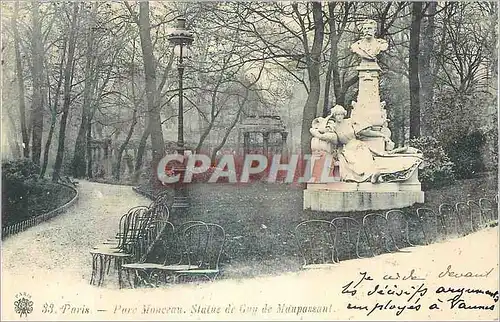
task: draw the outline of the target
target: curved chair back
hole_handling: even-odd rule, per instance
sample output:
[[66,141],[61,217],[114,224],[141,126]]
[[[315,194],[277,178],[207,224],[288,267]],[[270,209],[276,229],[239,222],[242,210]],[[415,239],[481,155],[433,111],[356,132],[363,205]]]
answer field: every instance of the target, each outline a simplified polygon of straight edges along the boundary
[[473,200],[468,200],[467,203],[470,209],[471,221],[471,225],[473,230],[476,231],[478,230],[486,224],[487,220],[486,218],[483,218],[483,213],[479,204],[479,203]]
[[409,224],[407,220],[404,212],[398,209],[393,209],[395,210],[390,210],[386,212],[385,218],[387,219],[387,223],[390,231],[394,239],[397,248],[402,249],[409,246],[415,246],[410,242],[409,235]]
[[461,217],[457,214],[456,210],[453,205],[446,203],[442,203],[439,207],[438,211],[444,223],[446,230],[447,234],[452,235],[458,235],[463,234],[464,230],[463,226],[463,222],[461,221]]
[[294,228],[294,237],[298,247],[303,263],[303,268],[309,265],[330,264],[334,263],[334,250],[333,233],[334,231],[333,226],[330,221],[312,219],[310,220],[302,221]]
[[197,266],[199,268],[205,270],[219,270],[219,262],[225,243],[225,231],[223,227],[214,223],[196,223],[185,228],[183,234],[183,239],[186,245],[188,264]]
[[188,250],[189,252],[188,245],[194,243],[194,241],[190,240],[189,241],[184,239],[185,237],[194,238],[202,238],[202,235],[198,234],[191,234],[185,235],[185,230],[194,225],[205,225],[205,222],[197,220],[193,220],[191,221],[183,222],[175,228],[175,233],[172,240],[168,241],[168,245],[165,245],[165,247],[171,249],[171,250],[164,259],[164,265],[189,265]]
[[442,216],[435,212],[429,208],[424,207],[416,209],[416,213],[418,218],[422,223],[424,232],[425,232],[426,242],[429,243],[435,242],[441,239],[443,239],[446,234],[446,228]]
[[[174,239],[175,231],[174,227],[172,223],[161,220],[153,220],[150,224],[146,229],[142,243],[143,250],[139,262],[144,263],[144,262],[153,263],[162,263],[165,257],[168,256],[171,249],[166,248],[163,246],[171,244],[171,241]],[[168,240],[170,243],[167,243]]]
[[498,219],[498,205],[493,201],[487,198],[480,198],[478,202],[484,219],[489,220],[493,220]]
[[388,221],[384,215],[375,213],[371,213],[364,216],[362,223],[365,231],[368,237],[368,240],[370,247],[375,254],[381,254],[387,252],[392,252],[398,250],[393,236],[389,228]]
[[464,235],[470,233],[474,231],[473,224],[472,216],[472,212],[468,204],[464,202],[459,202],[455,204],[455,208],[456,212],[463,224]]
[[362,224],[355,219],[350,217],[337,217],[332,220],[331,223],[334,227],[335,231],[334,238],[334,243],[335,261],[337,262],[348,259],[357,258],[362,258],[370,256],[373,256],[373,252],[370,247],[368,238],[366,232],[363,228]]

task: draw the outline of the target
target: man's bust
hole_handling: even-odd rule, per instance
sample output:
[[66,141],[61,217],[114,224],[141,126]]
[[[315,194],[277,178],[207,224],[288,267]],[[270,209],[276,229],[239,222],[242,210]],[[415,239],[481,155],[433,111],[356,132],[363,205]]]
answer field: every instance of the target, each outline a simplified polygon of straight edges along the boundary
[[383,39],[375,38],[375,32],[377,27],[377,23],[373,20],[364,20],[361,25],[362,38],[356,42],[351,46],[351,51],[358,55],[363,59],[361,64],[370,62],[376,62],[377,60],[376,56],[382,51],[388,50],[388,45],[387,41]]

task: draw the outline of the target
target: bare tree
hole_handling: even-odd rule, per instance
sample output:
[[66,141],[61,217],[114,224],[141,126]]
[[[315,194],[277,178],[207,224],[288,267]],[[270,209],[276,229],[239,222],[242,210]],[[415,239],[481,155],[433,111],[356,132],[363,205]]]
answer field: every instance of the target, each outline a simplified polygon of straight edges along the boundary
[[93,81],[95,70],[96,49],[94,45],[95,40],[97,12],[98,7],[98,3],[92,3],[91,11],[87,13],[87,21],[90,27],[87,32],[85,58],[86,56],[85,74],[82,111],[81,121],[75,145],[72,163],[72,172],[74,177],[79,178],[84,177],[86,173],[87,139],[87,135],[90,125],[90,118],[92,101],[93,87],[95,86]]
[[149,13],[149,2],[141,2],[139,5],[139,15],[138,24],[140,33],[141,45],[145,73],[146,91],[146,96],[149,116],[148,121],[148,127],[151,138],[152,152],[152,166],[157,165],[163,156],[165,147],[161,125],[160,113],[157,102],[158,96],[156,81],[156,70],[153,53],[153,48],[150,31],[151,27]]
[[306,24],[302,15],[299,10],[297,2],[292,4],[294,11],[302,32],[303,40],[302,42],[306,59],[309,81],[309,93],[303,111],[301,138],[301,149],[302,153],[310,153],[310,147],[309,129],[316,114],[317,108],[321,92],[320,76],[321,58],[324,34],[324,24],[322,12],[321,3],[313,1],[312,6],[314,33],[312,45],[309,45],[309,40],[307,36]]
[[412,5],[412,20],[410,30],[409,66],[410,110],[410,138],[416,138],[420,136],[420,91],[419,68],[419,60],[418,62],[419,55],[420,31],[422,16],[422,10],[423,4],[420,2],[414,2]]
[[27,126],[26,119],[25,87],[23,75],[22,58],[21,59],[20,43],[21,39],[20,38],[18,26],[19,12],[19,1],[16,1],[14,5],[14,13],[12,17],[12,25],[14,36],[14,43],[16,63],[17,80],[18,84],[19,98],[19,113],[21,129],[23,151],[23,155],[25,158],[29,158],[30,148],[29,150],[30,139]]
[[421,88],[420,90],[421,112],[421,131],[424,135],[428,133],[427,124],[428,126],[427,115],[432,105],[434,97],[434,92],[435,74],[433,73],[435,70],[435,60],[433,56],[435,40],[434,39],[436,26],[435,22],[435,18],[437,11],[437,2],[429,2],[427,5],[427,10],[424,15],[423,23],[424,27],[422,31],[422,44],[419,59],[419,72]]
[[78,16],[79,4],[75,2],[72,6],[73,9],[70,20],[70,28],[67,42],[68,44],[68,52],[66,56],[64,70],[63,100],[62,113],[59,127],[58,144],[57,152],[52,177],[52,181],[57,181],[59,178],[62,166],[64,155],[67,125],[70,109],[72,85],[73,81],[75,53],[77,39],[76,34],[78,27]]
[[138,106],[140,101],[137,97],[135,89],[136,86],[135,81],[135,74],[134,65],[136,50],[136,43],[134,38],[132,49],[132,54],[130,59],[131,63],[131,72],[130,70],[131,78],[130,82],[131,92],[131,96],[130,100],[132,101],[133,109],[133,113],[131,123],[125,139],[120,146],[117,152],[115,166],[113,170],[115,179],[118,180],[120,179],[121,165],[123,154],[129,143],[132,136],[134,132],[135,127],[138,122],[137,118]]
[[40,165],[41,152],[42,148],[44,98],[44,89],[45,85],[43,79],[43,72],[44,52],[42,40],[42,30],[40,18],[40,5],[38,1],[32,1],[32,19],[33,23],[31,44],[32,48],[32,67],[33,87],[32,110],[32,159],[35,164]]
[[240,119],[241,114],[249,98],[249,94],[260,79],[265,65],[263,62],[257,75],[254,79],[250,81],[246,79],[242,82],[240,82],[244,89],[243,98],[239,94],[237,97],[238,108],[236,114],[231,122],[227,127],[220,142],[213,150],[211,155],[211,159],[212,163],[215,163],[218,150],[219,151],[224,147],[230,134]]

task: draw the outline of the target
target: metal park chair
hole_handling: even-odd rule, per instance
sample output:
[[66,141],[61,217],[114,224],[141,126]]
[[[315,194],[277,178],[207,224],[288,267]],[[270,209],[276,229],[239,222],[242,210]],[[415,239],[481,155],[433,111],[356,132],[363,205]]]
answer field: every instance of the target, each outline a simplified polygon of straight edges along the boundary
[[200,277],[213,281],[222,273],[219,265],[221,255],[225,244],[226,236],[224,228],[218,224],[212,223],[196,223],[185,228],[182,233],[182,239],[185,244],[185,248],[186,252],[188,269],[183,269],[174,271],[177,281],[181,277],[192,279]]
[[[158,267],[163,265],[159,262],[161,257],[164,256],[165,251],[163,248],[166,240],[173,240],[175,235],[175,230],[172,223],[160,220],[155,220],[149,224],[145,234],[145,242],[148,246],[148,248],[136,263],[127,263],[122,265],[122,269],[126,270],[129,285],[134,288],[138,285],[141,284],[152,287],[158,285],[158,275],[155,270]],[[131,282],[130,271],[131,269],[134,273],[133,283]],[[161,248],[161,252],[157,250]]]
[[418,218],[421,222],[424,230],[425,238],[426,243],[432,243],[437,241],[443,238],[446,234],[446,229],[443,218],[440,214],[433,211],[432,209],[423,207],[425,208],[417,208],[416,213]]
[[339,262],[342,260],[357,258],[362,258],[375,255],[374,254],[370,246],[368,237],[362,225],[356,219],[349,217],[339,217],[332,220],[331,223],[334,227],[334,256],[335,262]]
[[[385,218],[387,219],[387,224],[393,238],[396,246],[398,250],[402,249],[409,246],[416,246],[417,242],[413,243],[410,240],[410,225],[404,212],[400,210],[390,210],[386,212]],[[416,230],[419,232],[424,232],[422,227],[420,224],[420,230]]]
[[457,215],[460,219],[463,224],[463,230],[464,235],[468,234],[474,231],[474,229],[472,217],[472,212],[469,205],[467,203],[463,202],[458,202],[455,204],[455,208]]
[[303,263],[302,268],[305,269],[324,268],[329,267],[335,263],[334,256],[334,227],[330,221],[322,220],[311,220],[303,221],[296,226],[294,230],[294,235]]
[[368,241],[371,248],[374,254],[381,254],[387,252],[392,252],[398,250],[396,243],[389,227],[388,222],[385,216],[378,214],[372,213],[364,216],[362,223],[365,231],[368,237]]
[[115,263],[115,267],[118,273],[118,279],[120,289],[122,285],[122,265],[138,255],[137,251],[139,239],[141,235],[140,227],[142,222],[145,222],[144,218],[148,216],[148,207],[134,207],[127,212],[120,220],[119,231],[116,237],[118,243],[114,244],[104,244],[99,247],[95,247],[90,252],[92,256],[92,270],[90,284],[94,284],[97,280],[97,285],[101,286],[104,280],[106,270],[109,274],[109,269],[114,258]]
[[494,220],[498,219],[498,204],[491,200],[487,198],[480,198],[478,202],[483,216],[486,220]]
[[[135,263],[125,264],[122,267],[127,271],[127,275],[129,279],[129,284],[133,287],[141,283],[147,286],[158,286],[161,274],[166,283],[169,276],[174,276],[175,271],[181,270],[198,269],[198,266],[188,263],[187,252],[185,249],[185,242],[182,242],[182,238],[185,231],[189,226],[201,224],[204,225],[205,223],[201,221],[189,221],[180,225],[176,230],[170,222],[166,223],[169,227],[162,232],[161,239],[161,251],[157,253],[157,257],[153,259],[148,259],[144,258],[140,261]],[[129,271],[134,270],[134,283],[131,283]]]
[[478,230],[485,225],[488,220],[485,218],[483,218],[483,212],[479,203],[473,200],[469,200],[468,199],[467,204],[469,206],[470,212],[471,226],[474,231]]
[[158,196],[155,200],[149,207],[153,213],[156,220],[168,221],[170,216],[170,210],[167,204],[168,196],[165,194]]
[[449,235],[463,235],[465,232],[463,223],[460,216],[458,215],[456,209],[452,205],[447,203],[444,203],[439,206],[439,214],[442,218],[445,226],[446,232]]

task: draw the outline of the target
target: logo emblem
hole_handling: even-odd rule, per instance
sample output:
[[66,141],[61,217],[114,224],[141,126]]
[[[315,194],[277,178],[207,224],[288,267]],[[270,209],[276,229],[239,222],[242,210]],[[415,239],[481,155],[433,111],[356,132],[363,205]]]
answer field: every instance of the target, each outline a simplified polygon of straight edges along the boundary
[[17,313],[22,317],[24,314],[25,318],[29,314],[33,312],[33,301],[31,301],[31,297],[28,293],[24,292],[23,292],[16,295],[16,299],[14,303],[15,311]]

